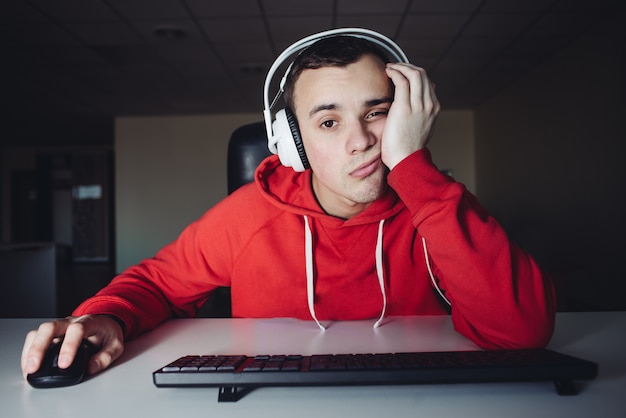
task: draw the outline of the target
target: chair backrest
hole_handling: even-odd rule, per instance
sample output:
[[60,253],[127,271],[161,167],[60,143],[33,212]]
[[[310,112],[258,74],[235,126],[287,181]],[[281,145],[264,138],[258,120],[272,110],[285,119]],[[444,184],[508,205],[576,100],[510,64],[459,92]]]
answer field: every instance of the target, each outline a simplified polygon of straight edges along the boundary
[[256,168],[262,160],[271,154],[267,145],[267,136],[264,122],[263,121],[246,125],[235,130],[232,134],[229,142],[227,160],[227,172],[228,194],[245,184],[253,181]]

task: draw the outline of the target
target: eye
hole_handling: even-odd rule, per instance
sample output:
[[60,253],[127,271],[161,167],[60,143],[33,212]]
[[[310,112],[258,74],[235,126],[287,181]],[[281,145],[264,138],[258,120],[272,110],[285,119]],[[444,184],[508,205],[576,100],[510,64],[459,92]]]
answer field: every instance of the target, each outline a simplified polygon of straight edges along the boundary
[[334,127],[335,125],[336,127],[337,122],[333,120],[326,120],[321,123],[321,127],[324,128],[329,129]]
[[371,112],[366,115],[366,119],[372,119],[380,117],[385,117],[388,113],[388,109],[378,109],[380,110],[375,110]]

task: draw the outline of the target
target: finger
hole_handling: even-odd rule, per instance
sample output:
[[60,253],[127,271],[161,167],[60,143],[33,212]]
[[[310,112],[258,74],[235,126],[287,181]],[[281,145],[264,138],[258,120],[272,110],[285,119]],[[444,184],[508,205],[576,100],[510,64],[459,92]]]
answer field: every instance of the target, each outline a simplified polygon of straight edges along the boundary
[[407,81],[407,99],[409,102],[412,110],[421,111],[431,109],[433,104],[431,86],[430,81],[424,69],[407,63],[396,63],[394,64],[390,64],[389,67],[401,74]]
[[426,72],[423,68],[418,68],[414,73],[415,80],[411,85],[412,91],[414,88],[415,94],[410,95],[414,100],[412,104],[413,107],[422,111],[428,115],[435,115],[439,112],[440,106],[435,90],[435,85],[429,78]]
[[423,77],[424,70],[411,64],[401,63],[396,63],[392,64],[388,64],[387,70],[388,74],[396,87],[394,98],[394,107],[400,107],[399,103],[404,107],[409,114],[416,112],[421,112],[424,107],[423,98],[424,93]]
[[31,369],[35,367],[37,368],[35,370],[39,368],[38,364],[30,364],[34,362],[34,360],[32,357],[29,362],[29,353],[34,339],[37,331],[30,331],[26,336],[24,344],[21,355],[21,367],[25,378],[27,374],[29,374]]
[[93,375],[110,366],[116,359],[120,357],[123,352],[123,345],[120,340],[116,339],[106,340],[99,352],[93,355],[88,366],[88,374]]
[[59,335],[59,329],[64,328],[56,321],[52,322],[47,322],[40,325],[38,329],[39,330],[28,332],[22,354],[22,366],[23,374],[25,375],[36,372],[40,367],[46,351],[54,338]]
[[390,68],[387,73],[392,82],[394,86],[393,98],[392,107],[397,108],[403,107],[410,110],[410,93],[408,80],[399,72]]
[[85,335],[85,328],[82,322],[77,321],[71,323],[66,330],[62,345],[59,352],[58,364],[59,368],[63,369],[69,367],[72,363],[81,344]]
[[425,108],[431,112],[438,112],[439,108],[439,102],[436,93],[435,88],[435,84],[430,80],[425,72],[423,74],[424,79],[423,82],[425,87],[424,90],[424,102]]
[[414,71],[411,72],[409,76],[412,81],[411,86],[413,94],[411,95],[414,108],[428,111],[432,106],[431,84],[425,70],[419,67],[415,67]]
[[412,93],[411,95],[413,108],[421,110],[427,109],[429,105],[430,101],[429,93],[428,88],[429,82],[423,69],[419,68],[410,74],[411,80],[412,80],[411,85]]

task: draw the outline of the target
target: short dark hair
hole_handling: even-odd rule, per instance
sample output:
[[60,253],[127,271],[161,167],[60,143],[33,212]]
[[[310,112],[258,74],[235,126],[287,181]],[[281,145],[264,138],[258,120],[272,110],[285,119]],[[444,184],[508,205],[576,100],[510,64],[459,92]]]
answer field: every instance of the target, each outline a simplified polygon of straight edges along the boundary
[[287,107],[293,110],[294,98],[294,85],[303,71],[307,69],[316,69],[324,67],[344,67],[357,61],[363,56],[369,54],[378,58],[384,63],[390,62],[389,58],[382,49],[375,44],[362,38],[352,36],[340,35],[321,39],[310,46],[300,53],[294,61],[287,76],[284,88],[284,99]]

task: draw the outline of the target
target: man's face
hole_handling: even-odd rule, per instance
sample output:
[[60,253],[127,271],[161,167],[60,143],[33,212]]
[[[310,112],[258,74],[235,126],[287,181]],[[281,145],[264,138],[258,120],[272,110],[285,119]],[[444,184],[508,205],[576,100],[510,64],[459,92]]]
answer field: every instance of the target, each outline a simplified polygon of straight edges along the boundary
[[294,86],[294,110],[299,126],[304,146],[313,174],[313,189],[320,204],[327,213],[346,219],[356,215],[384,193],[386,186],[386,169],[381,160],[380,142],[388,111],[393,98],[392,85],[385,72],[385,64],[373,56],[367,55],[346,67],[323,67],[319,69],[303,71]]

